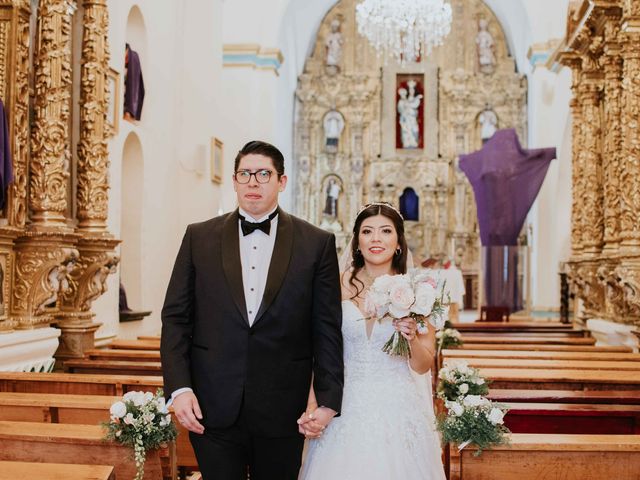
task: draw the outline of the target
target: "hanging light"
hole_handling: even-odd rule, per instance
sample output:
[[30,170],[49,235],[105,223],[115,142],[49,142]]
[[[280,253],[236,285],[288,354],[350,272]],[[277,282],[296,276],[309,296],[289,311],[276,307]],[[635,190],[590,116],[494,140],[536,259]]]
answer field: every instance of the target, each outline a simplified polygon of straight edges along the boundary
[[445,0],[363,0],[356,8],[356,21],[359,33],[368,39],[379,55],[385,57],[392,56],[400,63],[416,61],[421,54],[429,54],[434,47],[442,44],[444,39],[449,33],[451,28],[452,12],[450,4]]

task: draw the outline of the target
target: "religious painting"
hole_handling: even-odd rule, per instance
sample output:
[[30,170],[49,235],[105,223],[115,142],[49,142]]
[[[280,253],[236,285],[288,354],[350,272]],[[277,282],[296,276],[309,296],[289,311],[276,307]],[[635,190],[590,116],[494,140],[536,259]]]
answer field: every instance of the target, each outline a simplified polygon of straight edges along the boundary
[[424,78],[423,74],[398,74],[396,78],[396,90],[395,94],[396,104],[396,149],[410,150],[424,149]]
[[221,184],[223,176],[223,163],[224,159],[223,154],[223,142],[219,139],[214,136],[211,140],[210,169],[211,169],[211,181],[214,183]]
[[107,123],[109,136],[113,136],[118,133],[119,125],[119,117],[120,83],[120,74],[112,68],[109,68],[107,75],[108,98],[107,111]]

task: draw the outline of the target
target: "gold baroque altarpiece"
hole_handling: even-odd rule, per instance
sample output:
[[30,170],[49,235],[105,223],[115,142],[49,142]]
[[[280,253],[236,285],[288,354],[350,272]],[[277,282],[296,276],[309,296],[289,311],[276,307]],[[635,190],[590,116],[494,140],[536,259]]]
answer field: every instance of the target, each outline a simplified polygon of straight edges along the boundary
[[571,257],[566,268],[571,289],[580,301],[578,319],[601,318],[622,323],[640,325],[640,186],[640,61],[640,0],[586,0],[571,4],[568,17],[566,38],[553,59],[572,69],[572,143],[572,190]]
[[[109,21],[106,0],[83,0],[76,3],[66,0],[39,0],[37,12],[32,12],[29,0],[0,0],[0,89],[8,120],[15,179],[9,188],[0,235],[0,266],[2,270],[2,306],[0,318],[0,333],[54,325],[62,330],[61,345],[56,356],[60,358],[81,356],[83,349],[93,346],[93,334],[100,324],[95,322],[91,307],[92,302],[106,291],[106,277],[115,271],[119,259],[114,250],[119,242],[107,231],[107,209],[109,184],[107,138],[109,134],[106,116],[108,100],[107,77],[109,65],[108,28]],[[77,159],[72,158],[71,131],[73,68],[80,68],[80,94],[79,135]],[[79,66],[72,63],[73,15],[82,15],[82,45]],[[74,208],[69,205],[72,186],[76,192]],[[75,166],[74,185],[69,179]]]
[[[451,32],[442,45],[416,63],[401,65],[380,59],[364,38],[358,34],[355,19],[356,0],[340,0],[328,13],[319,28],[315,46],[298,81],[294,149],[296,167],[295,196],[296,214],[336,233],[339,246],[343,247],[352,234],[349,230],[360,206],[371,201],[388,201],[396,205],[404,190],[411,187],[419,198],[419,219],[405,222],[411,249],[418,258],[446,255],[453,258],[467,276],[472,277],[476,294],[479,259],[479,245],[476,208],[471,186],[457,165],[458,155],[479,149],[482,145],[481,114],[487,110],[496,119],[495,128],[515,128],[523,145],[527,143],[527,84],[525,75],[517,73],[514,59],[509,54],[506,38],[498,19],[481,0],[451,0],[453,19]],[[424,149],[396,149],[396,120],[397,78],[408,75],[423,79],[424,93]],[[488,60],[483,67],[479,59],[479,35],[488,36]],[[328,140],[329,135],[338,135],[339,139]]]

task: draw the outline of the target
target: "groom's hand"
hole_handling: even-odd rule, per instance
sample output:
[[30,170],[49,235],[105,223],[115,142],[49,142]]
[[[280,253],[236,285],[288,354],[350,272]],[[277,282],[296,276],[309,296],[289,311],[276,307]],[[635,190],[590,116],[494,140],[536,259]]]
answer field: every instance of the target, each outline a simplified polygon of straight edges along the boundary
[[172,405],[174,410],[175,415],[181,425],[183,425],[187,430],[199,434],[204,434],[204,426],[198,421],[203,418],[195,393],[188,391],[178,395],[174,400]]
[[305,412],[298,421],[299,427],[299,432],[307,438],[317,438],[321,436],[323,431],[337,413],[332,409],[325,407],[320,407],[311,412]]

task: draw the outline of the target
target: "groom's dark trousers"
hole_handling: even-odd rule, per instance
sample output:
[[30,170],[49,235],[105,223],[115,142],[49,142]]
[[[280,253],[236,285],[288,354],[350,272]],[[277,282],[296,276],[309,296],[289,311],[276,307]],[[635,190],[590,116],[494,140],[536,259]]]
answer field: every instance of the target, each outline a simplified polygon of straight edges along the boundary
[[318,404],[340,412],[343,381],[340,284],[334,236],[279,209],[276,237],[263,298],[253,324],[249,324],[244,295],[239,243],[239,216],[237,211],[188,227],[177,257],[162,312],[161,354],[166,397],[178,388],[189,387],[193,389],[203,413],[204,435],[190,434],[204,480],[237,480],[245,478],[248,465],[252,480],[295,480],[299,469],[303,438],[298,432],[296,420],[305,409],[312,376]]

